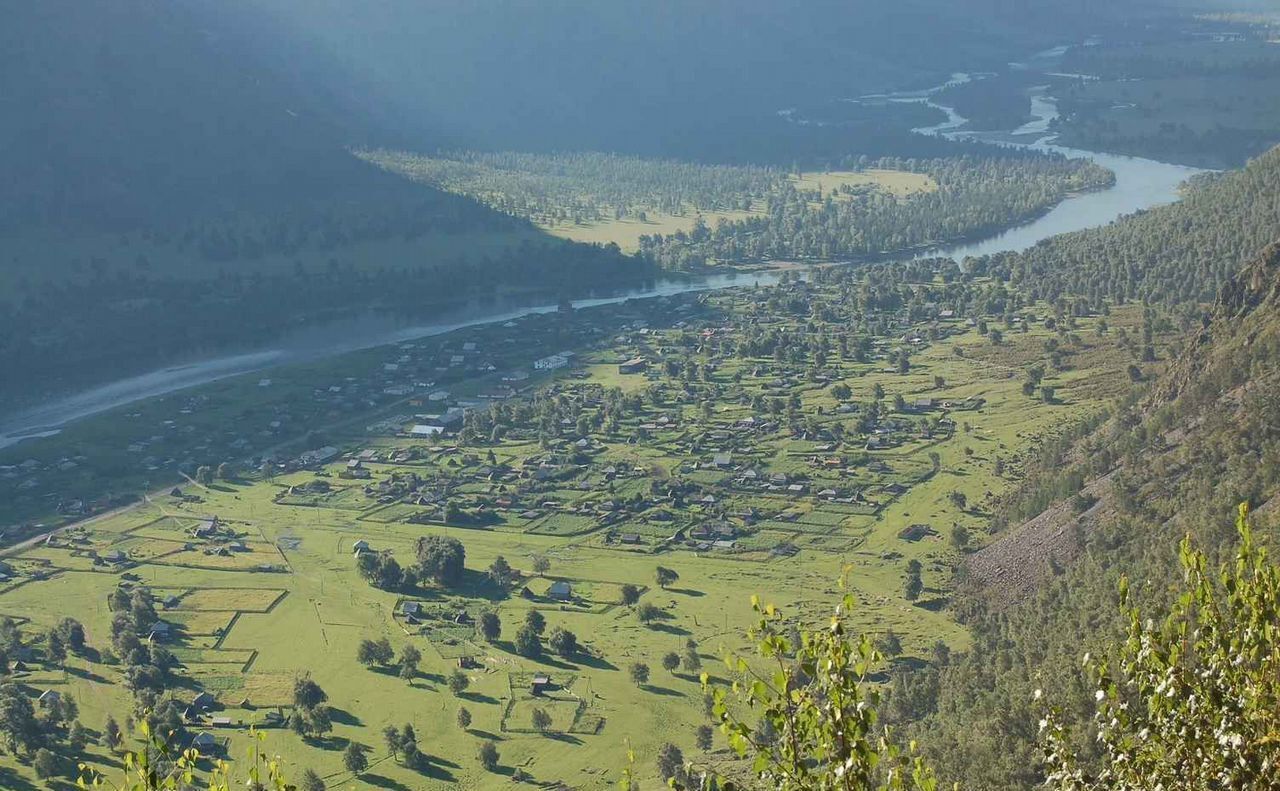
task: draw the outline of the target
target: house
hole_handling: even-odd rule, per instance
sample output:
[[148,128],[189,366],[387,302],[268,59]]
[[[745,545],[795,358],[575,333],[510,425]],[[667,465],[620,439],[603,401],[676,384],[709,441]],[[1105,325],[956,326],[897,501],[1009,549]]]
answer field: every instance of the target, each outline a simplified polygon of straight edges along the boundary
[[553,370],[564,367],[568,364],[568,358],[559,354],[553,354],[534,361],[533,366],[536,370],[546,371]]
[[193,737],[190,745],[197,750],[202,750],[207,751],[215,749],[217,745],[217,740],[212,734],[206,731],[202,731]]
[[926,411],[934,408],[934,400],[931,398],[919,398],[914,401],[914,408],[919,411]]
[[39,696],[38,701],[41,707],[57,706],[61,701],[61,695],[58,691],[52,690],[46,690]]
[[457,662],[457,668],[464,670],[478,668],[480,665],[473,657],[469,655],[458,657]]
[[214,707],[216,700],[215,696],[209,692],[201,692],[192,699],[191,708],[198,710],[208,710]]
[[648,366],[647,360],[641,356],[637,356],[618,365],[618,374],[631,374],[640,373],[646,370]]
[[620,536],[621,543],[626,544],[639,544],[641,539],[639,534],[635,533],[625,533]]
[[913,524],[901,530],[898,534],[898,538],[908,541],[915,542],[932,535],[937,535],[930,526],[923,524]]
[[111,550],[104,555],[105,561],[113,563],[122,563],[126,561],[127,557],[123,551],[119,550]]
[[732,462],[732,454],[727,452],[718,453],[713,456],[713,464],[719,468],[725,468],[731,466]]
[[422,607],[420,602],[412,601],[401,602],[400,610],[403,615],[408,616],[416,616],[421,615]]
[[370,550],[370,545],[366,540],[362,539],[353,542],[353,553],[358,553]]
[[572,590],[571,585],[568,581],[560,580],[553,583],[547,590],[547,597],[562,601],[566,601],[572,598]]
[[169,637],[172,631],[171,625],[164,621],[157,621],[149,628],[149,634],[152,638],[161,640]]
[[540,695],[551,687],[551,681],[548,675],[543,674],[539,674],[534,676],[531,682],[531,693],[535,695]]

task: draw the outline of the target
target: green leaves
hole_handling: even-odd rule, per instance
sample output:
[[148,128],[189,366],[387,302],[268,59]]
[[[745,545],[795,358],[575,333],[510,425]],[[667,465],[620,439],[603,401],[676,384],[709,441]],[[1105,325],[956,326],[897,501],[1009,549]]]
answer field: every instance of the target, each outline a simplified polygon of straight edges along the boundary
[[931,770],[915,753],[914,745],[904,752],[886,729],[876,727],[879,695],[866,679],[883,660],[869,636],[847,637],[844,616],[855,604],[847,594],[825,629],[800,632],[798,640],[779,609],[753,596],[750,604],[760,620],[747,632],[754,646],[754,656],[726,655],[724,664],[732,676],[727,686],[713,686],[707,673],[701,676],[704,691],[712,696],[711,711],[732,750],[742,759],[750,759],[750,770],[761,787],[790,791],[937,791]]
[[[1184,538],[1178,550],[1184,574],[1184,588],[1163,623],[1141,618],[1136,608],[1127,608],[1129,635],[1119,651],[1118,672],[1113,676],[1105,661],[1085,661],[1097,685],[1094,720],[1101,757],[1100,768],[1087,772],[1071,748],[1057,710],[1047,709],[1041,725],[1042,745],[1049,786],[1064,791],[1124,791],[1155,788],[1201,789],[1274,787],[1274,773],[1280,757],[1280,649],[1276,626],[1280,621],[1280,573],[1253,541],[1246,506],[1241,504],[1236,522],[1241,544],[1233,562],[1223,563],[1215,575],[1208,572],[1208,559]],[[1127,600],[1127,585],[1122,584],[1122,608]]]

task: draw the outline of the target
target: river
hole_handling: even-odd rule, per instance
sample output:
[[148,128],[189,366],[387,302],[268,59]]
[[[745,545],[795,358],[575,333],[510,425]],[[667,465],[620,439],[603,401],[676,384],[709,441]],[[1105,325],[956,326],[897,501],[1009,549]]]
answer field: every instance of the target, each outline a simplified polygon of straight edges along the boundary
[[[169,367],[103,385],[15,414],[0,422],[0,449],[32,437],[55,435],[67,423],[124,405],[233,376],[439,334],[470,326],[507,321],[526,315],[557,310],[556,304],[527,305],[491,304],[441,317],[432,323],[405,326],[388,318],[372,318],[304,331],[273,342],[270,348]],[[1200,170],[1146,159],[1053,146],[1048,132],[1058,108],[1044,88],[1032,93],[1033,119],[1019,128],[1003,132],[973,133],[962,130],[967,121],[952,108],[936,102],[934,96],[947,85],[975,79],[968,74],[955,74],[949,82],[932,89],[877,97],[894,101],[925,103],[945,113],[945,122],[915,131],[925,134],[972,138],[1064,154],[1069,157],[1089,158],[1116,173],[1115,184],[1108,189],[1071,196],[1035,220],[976,241],[943,246],[917,254],[921,257],[947,256],[955,259],[1025,249],[1050,236],[1107,224],[1120,216],[1178,200],[1180,183]],[[650,285],[573,301],[578,308],[755,283],[766,285],[777,282],[778,274],[766,272],[658,280]],[[1032,58],[1045,58],[1061,52],[1055,49]]]

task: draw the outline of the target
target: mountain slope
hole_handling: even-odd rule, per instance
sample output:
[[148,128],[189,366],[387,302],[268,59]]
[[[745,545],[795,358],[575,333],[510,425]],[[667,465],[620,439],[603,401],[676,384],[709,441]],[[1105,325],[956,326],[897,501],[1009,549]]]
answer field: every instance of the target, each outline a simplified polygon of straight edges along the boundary
[[[1082,305],[1139,282],[1156,289],[1160,272],[1186,265],[1224,282],[1208,310],[1180,309],[1187,326],[1184,348],[1142,397],[1118,403],[1109,418],[1082,425],[1061,442],[1047,447],[1023,484],[997,508],[995,524],[1011,526],[966,560],[955,610],[973,632],[973,649],[948,661],[895,679],[888,713],[927,749],[945,775],[971,789],[1031,788],[1040,783],[1032,691],[1042,687],[1054,701],[1064,701],[1079,745],[1088,755],[1093,691],[1079,672],[1081,654],[1113,642],[1125,626],[1117,616],[1115,593],[1119,576],[1128,574],[1137,603],[1157,610],[1166,605],[1177,570],[1177,541],[1186,534],[1215,558],[1230,552],[1235,543],[1234,512],[1239,501],[1252,503],[1259,535],[1271,536],[1280,523],[1280,241],[1272,185],[1280,172],[1280,155],[1273,150],[1240,173],[1225,174],[1181,204],[1125,219],[1097,231],[1055,239],[1021,256],[1036,269],[1034,282],[1070,302],[1077,289],[1094,282],[1098,291]],[[1065,499],[1045,506],[1047,492],[1067,492]],[[1075,269],[1085,259],[1098,267],[1090,274]],[[1164,298],[1177,297],[1177,285]]]

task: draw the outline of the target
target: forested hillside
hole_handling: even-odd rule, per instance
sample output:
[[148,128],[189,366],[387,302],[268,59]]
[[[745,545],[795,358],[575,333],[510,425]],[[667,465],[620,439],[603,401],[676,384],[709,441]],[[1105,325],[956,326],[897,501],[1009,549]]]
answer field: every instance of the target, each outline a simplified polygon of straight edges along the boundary
[[1241,170],[1196,178],[1181,202],[1140,213],[1103,227],[1052,237],[1025,251],[1005,253],[981,259],[974,265],[1002,275],[1036,297],[1053,300],[1063,295],[1087,296],[1096,306],[1103,300],[1150,300],[1170,304],[1211,300],[1228,279],[1266,244],[1280,236],[1280,147],[1262,155]]
[[833,259],[866,257],[960,239],[1022,222],[1047,210],[1071,192],[1103,188],[1112,184],[1113,174],[1089,160],[1028,156],[977,156],[923,160],[886,158],[872,162],[872,167],[921,173],[938,186],[905,199],[882,192],[848,189],[822,192],[787,185],[771,194],[766,214],[683,233],[641,238],[641,253],[666,266],[683,266],[713,259],[732,261],[757,261],[773,258]]
[[[1081,655],[1114,641],[1125,625],[1116,608],[1116,586],[1121,574],[1129,575],[1137,602],[1158,612],[1168,609],[1172,581],[1179,580],[1177,542],[1186,533],[1213,558],[1227,557],[1234,547],[1233,512],[1238,502],[1251,502],[1260,535],[1277,526],[1276,497],[1280,492],[1280,370],[1274,365],[1280,350],[1280,245],[1256,253],[1247,267],[1227,282],[1208,322],[1146,400],[1122,403],[1106,422],[1080,428],[1069,440],[1047,446],[1024,486],[1000,505],[998,523],[1038,514],[968,560],[969,587],[956,608],[973,629],[973,649],[895,680],[889,716],[909,726],[948,778],[963,778],[968,789],[1030,788],[1040,783],[1033,690],[1043,688],[1050,699],[1065,703],[1074,739],[1087,756],[1092,748],[1093,690],[1080,671]],[[1211,236],[1196,236],[1206,271],[1225,274],[1251,235],[1226,241],[1230,234],[1244,234],[1248,225],[1237,220]],[[1202,196],[1180,214],[1183,229],[1206,227],[1212,220],[1193,211],[1215,205]],[[1275,164],[1274,153],[1250,169],[1246,183],[1263,178]],[[1133,237],[1121,227],[1104,232],[1119,247]],[[1056,493],[1063,501],[1045,510],[1045,493]],[[1146,217],[1126,224],[1146,225]]]

